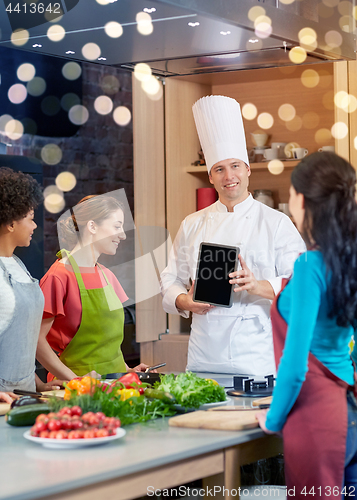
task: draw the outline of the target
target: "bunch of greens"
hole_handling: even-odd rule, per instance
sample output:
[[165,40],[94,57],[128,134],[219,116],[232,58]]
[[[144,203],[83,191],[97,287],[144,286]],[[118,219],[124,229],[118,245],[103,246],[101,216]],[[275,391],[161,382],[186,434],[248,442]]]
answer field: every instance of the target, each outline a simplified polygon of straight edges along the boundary
[[161,377],[161,381],[154,384],[155,389],[171,393],[176,399],[177,403],[186,408],[198,408],[203,404],[222,401],[226,401],[226,396],[224,388],[220,386],[217,382],[211,379],[203,379],[191,372],[185,372],[176,376],[172,374],[162,375]]
[[124,401],[120,401],[120,395],[116,396],[112,393],[103,392],[100,387],[96,387],[93,394],[74,395],[67,401],[55,398],[51,398],[50,403],[51,409],[56,412],[65,406],[81,406],[83,413],[100,411],[109,417],[115,416],[119,418],[122,426],[154,419],[161,417],[171,416],[176,413],[172,406],[158,399],[148,399],[144,396],[137,397],[133,397]]

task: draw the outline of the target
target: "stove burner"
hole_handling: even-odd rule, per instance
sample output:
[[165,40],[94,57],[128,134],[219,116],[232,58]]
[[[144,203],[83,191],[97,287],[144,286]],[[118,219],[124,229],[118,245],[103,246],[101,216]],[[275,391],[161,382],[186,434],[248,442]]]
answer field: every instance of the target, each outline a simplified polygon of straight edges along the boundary
[[234,390],[227,391],[227,395],[242,397],[242,396],[249,397],[263,397],[272,395],[275,380],[273,375],[263,377],[267,380],[255,380],[249,377],[235,376],[233,378]]

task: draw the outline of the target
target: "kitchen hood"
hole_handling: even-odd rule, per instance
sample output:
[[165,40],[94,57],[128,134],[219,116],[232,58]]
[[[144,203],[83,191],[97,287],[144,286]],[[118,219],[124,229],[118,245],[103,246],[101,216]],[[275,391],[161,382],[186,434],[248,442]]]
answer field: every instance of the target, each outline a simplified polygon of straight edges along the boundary
[[[11,47],[81,61],[89,61],[100,64],[131,69],[139,62],[145,62],[150,65],[154,74],[165,77],[171,76],[292,65],[289,53],[295,46],[302,45],[307,54],[305,63],[356,59],[353,10],[355,0],[339,2],[345,6],[340,11],[336,2],[323,3],[319,0],[294,0],[289,4],[276,0],[59,0],[55,2],[23,0],[20,4],[14,0],[0,0],[0,26],[1,32],[0,47]],[[138,32],[140,25],[152,33],[145,35]],[[11,42],[12,32],[20,28],[24,29],[15,34],[15,45]],[[138,12],[148,20],[137,20]],[[257,13],[266,17],[256,20]],[[305,28],[310,28],[310,32],[301,32]],[[64,14],[58,19],[60,10]]]

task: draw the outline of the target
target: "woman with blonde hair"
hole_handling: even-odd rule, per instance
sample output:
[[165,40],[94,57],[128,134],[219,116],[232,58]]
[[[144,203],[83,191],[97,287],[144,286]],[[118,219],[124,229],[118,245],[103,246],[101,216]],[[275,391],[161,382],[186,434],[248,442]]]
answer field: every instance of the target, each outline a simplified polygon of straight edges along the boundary
[[45,298],[44,312],[37,352],[37,359],[54,377],[70,379],[92,372],[102,375],[128,371],[143,371],[148,367],[142,363],[132,370],[125,363],[121,349],[124,327],[124,312],[122,304],[128,297],[113,273],[97,261],[101,254],[115,255],[119,245],[126,237],[124,230],[124,208],[113,196],[102,195],[83,198],[71,211],[70,215],[59,220],[59,241],[65,241],[71,251],[61,250],[56,261],[42,279],[40,285]]

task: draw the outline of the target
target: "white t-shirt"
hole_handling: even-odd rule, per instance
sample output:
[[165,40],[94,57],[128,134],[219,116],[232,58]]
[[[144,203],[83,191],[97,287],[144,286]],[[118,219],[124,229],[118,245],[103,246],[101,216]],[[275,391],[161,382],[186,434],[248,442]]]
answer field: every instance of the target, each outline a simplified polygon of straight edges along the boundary
[[[4,270],[0,267],[0,335],[8,326],[13,316],[15,309],[15,296],[11,286],[5,276]],[[18,263],[14,257],[0,257],[2,263],[6,268],[8,272],[15,281],[23,283],[30,283],[31,281],[30,277]]]

